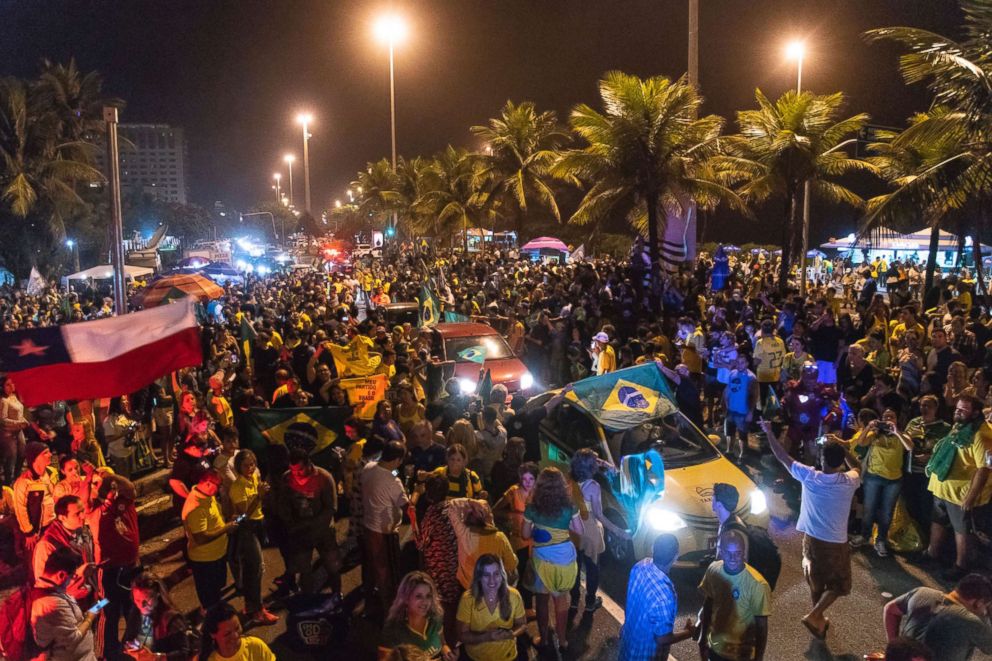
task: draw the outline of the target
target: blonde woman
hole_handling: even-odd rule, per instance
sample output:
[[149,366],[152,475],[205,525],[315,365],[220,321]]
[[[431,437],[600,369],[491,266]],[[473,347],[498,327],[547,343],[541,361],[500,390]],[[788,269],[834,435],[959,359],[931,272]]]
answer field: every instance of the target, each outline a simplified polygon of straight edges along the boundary
[[459,604],[457,617],[459,630],[459,639],[465,646],[465,652],[472,661],[509,661],[517,658],[517,648],[516,639],[526,631],[526,619],[522,598],[519,592],[509,585],[507,573],[500,558],[491,554],[484,554],[476,561],[470,588],[463,593]]
[[440,658],[444,661],[456,661],[458,655],[445,643],[443,631],[443,612],[434,582],[428,574],[420,571],[413,571],[406,575],[400,583],[396,596],[389,610],[381,635],[378,651],[379,661],[387,659],[391,650],[402,645],[411,645],[427,654],[429,658]]
[[970,386],[967,367],[962,361],[954,361],[949,365],[947,376],[947,380],[944,390],[944,396],[945,404],[952,410],[956,405],[958,400],[966,391]]

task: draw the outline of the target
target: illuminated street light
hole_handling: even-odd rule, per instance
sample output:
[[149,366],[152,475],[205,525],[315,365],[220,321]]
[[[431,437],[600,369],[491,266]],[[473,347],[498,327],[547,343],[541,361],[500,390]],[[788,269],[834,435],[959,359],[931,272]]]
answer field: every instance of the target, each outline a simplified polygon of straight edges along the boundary
[[295,160],[295,155],[291,153],[287,153],[283,159],[288,167],[288,172],[289,196],[290,205],[292,205],[293,195],[293,164]]
[[797,83],[796,90],[798,94],[802,91],[802,73],[803,63],[805,56],[806,49],[805,42],[799,40],[795,40],[786,45],[786,55],[788,59],[797,61]]
[[305,202],[305,209],[308,213],[311,208],[310,177],[309,168],[309,157],[308,144],[310,136],[308,128],[313,120],[312,113],[304,112],[297,115],[297,122],[302,125],[303,133],[303,147]]
[[[378,18],[374,26],[374,30],[377,40],[388,44],[390,86],[391,151],[393,172],[396,173],[397,161],[395,101],[395,77],[394,54],[395,46],[405,40],[408,34],[408,27],[404,19],[396,14],[386,14]],[[397,223],[396,213],[393,211],[392,226],[394,229]]]
[[341,208],[342,204],[341,200],[340,199],[336,199],[334,203],[336,209],[337,208]]

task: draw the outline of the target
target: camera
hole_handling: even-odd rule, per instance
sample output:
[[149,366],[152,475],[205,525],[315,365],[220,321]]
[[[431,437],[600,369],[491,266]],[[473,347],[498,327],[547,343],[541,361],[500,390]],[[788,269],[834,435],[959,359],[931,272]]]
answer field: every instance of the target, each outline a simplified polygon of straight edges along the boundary
[[895,432],[894,427],[891,423],[880,421],[878,421],[876,428],[879,434],[891,434]]

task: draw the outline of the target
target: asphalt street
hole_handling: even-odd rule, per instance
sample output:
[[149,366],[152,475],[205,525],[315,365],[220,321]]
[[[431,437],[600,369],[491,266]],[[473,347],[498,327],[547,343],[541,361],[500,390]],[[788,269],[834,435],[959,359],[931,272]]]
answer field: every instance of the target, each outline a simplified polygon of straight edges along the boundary
[[[853,593],[836,604],[828,613],[832,623],[826,642],[815,641],[799,621],[810,608],[809,594],[801,572],[801,535],[794,530],[798,504],[792,491],[781,494],[770,486],[766,488],[772,515],[770,531],[783,557],[783,571],[773,595],[766,659],[772,661],[806,659],[817,661],[838,660],[849,661],[860,660],[866,653],[884,648],[882,606],[887,599],[921,584],[944,589],[949,587],[897,555],[882,560],[869,550],[854,553]],[[567,658],[612,661],[617,659],[617,642],[624,615],[625,594],[629,568],[604,558],[600,591],[605,607],[590,616],[574,617],[568,635],[570,649]],[[313,655],[292,647],[286,631],[285,611],[276,603],[270,607],[283,618],[274,626],[252,628],[251,633],[269,642],[280,660],[337,659],[374,659],[379,630],[361,617],[360,570],[352,566],[343,577],[343,589],[355,613],[344,641]],[[185,568],[180,550],[185,542],[180,527],[172,527],[142,544],[144,562],[166,579],[178,608],[194,614],[198,606],[189,571]],[[697,588],[703,568],[676,569],[672,575],[679,595],[679,621],[697,613],[702,603]],[[265,548],[266,578],[278,576],[283,568],[277,550]],[[678,661],[695,661],[699,655],[694,643],[684,642],[672,650]],[[339,541],[346,538],[347,522],[338,523]],[[240,597],[234,595],[230,601],[239,609],[244,606]],[[262,586],[265,594],[275,588],[268,579]],[[973,658],[981,660],[992,657],[978,654]],[[766,472],[764,479],[770,481],[773,475]]]

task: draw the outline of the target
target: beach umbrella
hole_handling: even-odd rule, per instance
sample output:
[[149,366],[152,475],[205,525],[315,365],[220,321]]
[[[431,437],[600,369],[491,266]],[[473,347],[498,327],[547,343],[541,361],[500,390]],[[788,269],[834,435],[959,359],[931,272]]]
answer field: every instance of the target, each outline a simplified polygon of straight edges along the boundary
[[191,297],[203,302],[220,297],[224,294],[224,290],[208,278],[198,274],[176,274],[165,276],[154,281],[142,292],[138,295],[139,303],[143,308],[149,308],[167,303],[178,298]]

